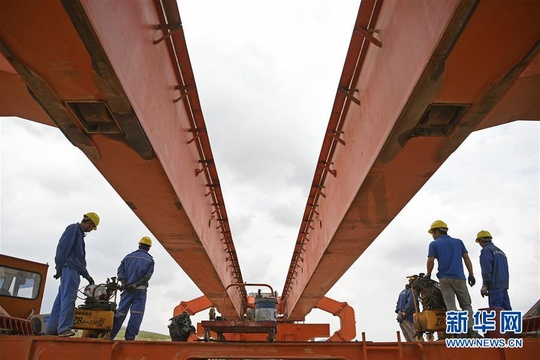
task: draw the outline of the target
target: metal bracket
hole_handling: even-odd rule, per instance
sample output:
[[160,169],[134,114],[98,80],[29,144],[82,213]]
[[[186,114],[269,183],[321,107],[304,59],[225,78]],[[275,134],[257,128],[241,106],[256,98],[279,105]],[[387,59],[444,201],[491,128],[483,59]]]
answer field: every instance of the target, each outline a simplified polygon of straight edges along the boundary
[[177,103],[178,102],[188,95],[189,93],[190,92],[195,89],[195,86],[193,85],[187,85],[183,86],[177,85],[176,87],[175,85],[175,90],[179,90],[181,92],[181,96],[179,98],[175,99],[173,99],[173,103]]
[[354,98],[354,93],[356,93],[360,91],[357,89],[353,89],[353,90],[340,87],[339,90],[340,91],[344,93],[346,97],[358,105],[362,105],[361,104],[360,100],[355,97]]
[[326,198],[326,196],[322,191],[322,190],[324,187],[324,185],[320,186],[314,186],[316,189],[317,193],[321,195],[322,197]]
[[[206,197],[213,193],[215,188],[218,188],[219,186],[219,184],[208,184],[205,186],[211,188],[211,190],[207,193],[205,194],[205,198]],[[218,221],[221,221],[221,219],[218,219]]]
[[182,23],[173,23],[169,24],[159,24],[155,25],[156,29],[166,31],[164,30],[169,30],[169,32],[159,39],[154,41],[153,44],[158,44],[162,41],[170,37],[175,33],[179,31],[182,27]]
[[309,208],[310,206],[312,210],[317,216],[321,216],[320,215],[316,209],[316,207],[317,207],[320,205],[308,204]]
[[333,138],[339,142],[343,145],[347,145],[346,144],[344,140],[340,138],[340,135],[344,133],[343,131],[334,131],[328,130],[327,133]]
[[196,128],[194,129],[190,129],[187,131],[195,133],[194,134],[194,138],[188,141],[187,144],[189,144],[196,140],[200,136],[199,134],[204,132],[207,130],[204,128]]
[[220,209],[220,206],[224,205],[221,203],[212,203],[212,206],[216,207],[214,208],[216,209],[212,211],[211,214],[212,215],[216,214]]
[[375,29],[371,29],[355,28],[354,31],[376,46],[380,48],[382,47],[382,41],[376,38],[371,34],[374,33],[379,33],[379,30]]
[[227,232],[229,231],[224,230],[224,225],[227,220],[228,219],[220,219],[218,218],[217,220],[219,224],[218,225],[216,228],[217,229],[223,229],[220,231],[225,237],[226,240],[227,238]]
[[309,229],[310,228],[312,230],[314,230],[314,227],[310,224],[314,221],[311,219],[304,219],[303,222],[306,222]]
[[325,170],[331,174],[335,177],[337,177],[337,170],[333,169],[335,170],[330,169],[330,166],[333,165],[333,162],[328,162],[320,161],[319,164],[320,162],[323,166],[324,170]]
[[208,166],[214,162],[213,160],[199,160],[199,163],[201,163],[203,167],[201,168],[203,169],[195,169],[195,176],[197,176],[201,173],[208,169]]

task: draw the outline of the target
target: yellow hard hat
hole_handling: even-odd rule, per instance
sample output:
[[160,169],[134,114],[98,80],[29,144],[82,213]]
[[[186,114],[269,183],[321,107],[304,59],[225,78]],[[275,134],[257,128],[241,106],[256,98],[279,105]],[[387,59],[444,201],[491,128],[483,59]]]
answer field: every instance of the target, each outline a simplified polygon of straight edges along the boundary
[[448,227],[445,222],[444,222],[441,220],[437,220],[432,223],[430,228],[428,231],[428,233],[432,234],[434,229],[442,228],[447,229],[448,229]]
[[491,241],[492,237],[489,231],[484,230],[480,230],[482,231],[478,232],[476,239],[476,243],[479,243],[481,239],[490,239],[484,241]]
[[93,212],[89,212],[85,214],[84,213],[84,217],[86,217],[90,219],[93,223],[95,227],[94,226],[94,230],[97,230],[98,225],[100,221],[100,217],[95,213]]
[[150,238],[151,237],[146,236],[142,237],[138,244],[143,244],[145,245],[152,246],[152,242]]

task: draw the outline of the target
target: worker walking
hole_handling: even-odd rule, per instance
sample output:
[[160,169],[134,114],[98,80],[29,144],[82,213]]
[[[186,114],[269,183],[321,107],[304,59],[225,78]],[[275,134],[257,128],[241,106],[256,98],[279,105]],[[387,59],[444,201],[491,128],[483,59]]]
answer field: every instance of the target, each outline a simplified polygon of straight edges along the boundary
[[469,274],[467,279],[470,286],[473,287],[476,281],[473,272],[473,267],[464,244],[460,239],[452,238],[447,234],[448,226],[442,220],[435,220],[428,231],[432,235],[433,241],[429,245],[426,277],[430,278],[434,265],[434,260],[437,259],[438,263],[438,269],[437,276],[439,280],[441,292],[447,311],[457,311],[455,299],[457,297],[461,309],[468,311],[468,336],[477,336],[476,332],[472,330],[473,325],[473,314],[471,298],[467,288],[466,278],[465,278],[462,259],[465,263]]
[[483,283],[481,289],[481,296],[488,296],[488,302],[490,307],[497,307],[506,310],[512,310],[508,294],[509,282],[509,269],[506,255],[503,251],[493,244],[491,235],[489,231],[481,230],[477,235],[476,241],[482,248],[480,255],[480,261]]
[[409,284],[406,284],[404,289],[400,293],[397,302],[395,311],[397,315],[396,321],[397,320],[399,324],[406,341],[413,341],[415,337],[416,332],[414,327],[413,314],[416,312],[412,292]]
[[100,220],[99,216],[93,212],[85,213],[81,222],[72,224],[67,227],[61,237],[57,246],[55,260],[55,266],[56,272],[53,278],[57,279],[60,278],[60,283],[59,290],[47,322],[46,335],[57,335],[63,337],[75,336],[75,334],[72,330],[74,320],[75,306],[81,275],[92,285],[94,281],[87,271],[87,264],[85,258],[85,245],[84,238],[89,231],[96,230]]
[[130,317],[125,334],[125,340],[134,340],[138,334],[143,318],[146,303],[148,283],[154,271],[154,261],[152,257],[148,252],[152,244],[151,238],[144,236],[139,242],[139,249],[125,256],[120,265],[117,272],[118,279],[122,284],[122,291],[118,308],[115,314],[112,331],[109,338],[112,340],[116,337],[127,315],[130,310]]

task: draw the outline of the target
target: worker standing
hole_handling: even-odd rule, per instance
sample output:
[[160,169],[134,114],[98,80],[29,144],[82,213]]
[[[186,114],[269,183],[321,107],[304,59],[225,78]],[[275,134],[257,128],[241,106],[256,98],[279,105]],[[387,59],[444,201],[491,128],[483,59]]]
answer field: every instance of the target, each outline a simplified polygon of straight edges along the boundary
[[113,340],[118,333],[127,315],[130,310],[130,317],[125,334],[125,340],[134,340],[138,333],[142,322],[146,304],[148,283],[154,271],[154,261],[152,257],[148,252],[152,244],[151,240],[147,235],[139,240],[139,249],[125,256],[120,265],[117,272],[118,280],[121,281],[123,290],[120,299],[119,305],[114,318],[113,327],[109,338]]
[[73,336],[76,334],[72,331],[75,309],[75,305],[81,274],[90,284],[94,284],[94,281],[87,271],[87,265],[85,257],[85,245],[84,238],[89,231],[96,230],[100,220],[99,216],[93,212],[85,213],[81,222],[72,224],[67,227],[61,237],[57,246],[55,260],[55,266],[56,272],[53,278],[57,279],[60,278],[60,283],[59,290],[47,322],[46,335],[57,335],[61,337],[66,337]]
[[497,307],[506,310],[512,310],[508,294],[509,282],[509,269],[506,255],[503,251],[493,244],[491,235],[489,231],[481,230],[477,235],[476,241],[482,248],[480,255],[480,262],[483,282],[481,292],[481,296],[488,296],[488,302],[490,307]]
[[437,276],[439,280],[441,292],[447,311],[457,311],[455,299],[457,297],[461,309],[468,311],[468,336],[474,336],[478,334],[472,330],[473,324],[473,314],[471,298],[467,288],[467,284],[464,272],[462,258],[465,263],[469,274],[467,279],[470,286],[473,287],[476,281],[473,272],[473,267],[467,251],[463,243],[460,239],[453,238],[448,235],[448,227],[445,222],[439,220],[435,220],[428,231],[432,236],[433,240],[429,245],[426,277],[430,278],[434,265],[434,260],[437,259],[438,263],[438,269]]
[[397,320],[399,324],[406,341],[413,341],[415,336],[415,330],[414,326],[413,315],[415,312],[415,307],[411,290],[409,284],[406,284],[404,289],[400,293],[397,302],[395,311],[397,315],[396,321]]

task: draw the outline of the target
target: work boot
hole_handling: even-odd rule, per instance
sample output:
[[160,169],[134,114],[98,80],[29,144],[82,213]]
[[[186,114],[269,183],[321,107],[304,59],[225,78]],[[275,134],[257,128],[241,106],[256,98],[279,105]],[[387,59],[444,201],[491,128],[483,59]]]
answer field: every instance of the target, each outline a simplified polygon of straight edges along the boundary
[[72,330],[67,330],[65,331],[64,331],[58,334],[59,337],[70,337],[76,335]]

